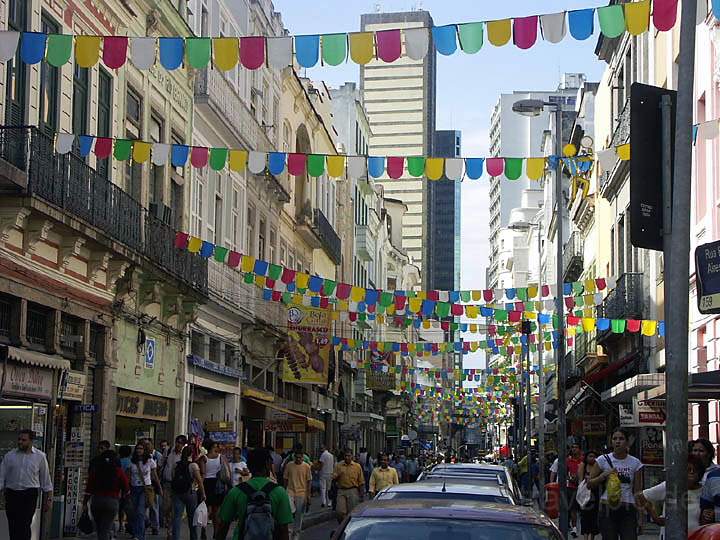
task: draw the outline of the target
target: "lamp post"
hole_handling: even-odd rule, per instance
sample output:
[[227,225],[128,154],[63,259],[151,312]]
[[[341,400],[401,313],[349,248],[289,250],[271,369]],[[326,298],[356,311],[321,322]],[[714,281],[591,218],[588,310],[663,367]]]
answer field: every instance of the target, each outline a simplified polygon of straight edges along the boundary
[[[538,392],[539,396],[538,403],[538,455],[540,494],[540,507],[544,510],[544,505],[545,495],[544,491],[545,479],[545,383],[543,353],[542,342],[542,330],[538,321],[537,331],[538,333],[538,360],[539,382]],[[537,230],[537,246],[538,264],[537,275],[538,287],[542,287],[542,225],[541,216],[538,214],[537,221],[527,222],[516,222],[508,226],[509,229],[517,231],[529,231],[535,229]],[[530,410],[530,399],[528,396],[528,415]],[[530,429],[528,429],[528,445],[530,438]]]
[[554,190],[556,226],[556,278],[555,315],[557,322],[558,341],[555,350],[555,360],[557,368],[558,400],[558,434],[557,438],[558,454],[558,480],[560,491],[560,529],[563,537],[567,538],[569,527],[567,488],[567,448],[565,388],[566,383],[564,319],[563,296],[563,212],[562,165],[560,158],[562,154],[562,109],[560,104],[534,99],[528,99],[515,102],[512,107],[513,111],[526,117],[536,117],[542,114],[545,108],[554,109],[554,132],[555,182]]

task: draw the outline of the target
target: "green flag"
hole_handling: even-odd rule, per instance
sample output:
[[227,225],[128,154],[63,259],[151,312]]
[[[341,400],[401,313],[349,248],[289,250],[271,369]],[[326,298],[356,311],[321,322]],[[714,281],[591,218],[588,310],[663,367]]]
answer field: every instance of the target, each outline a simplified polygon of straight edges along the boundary
[[508,180],[516,180],[522,175],[523,158],[505,158],[505,175]]
[[55,67],[59,67],[62,66],[68,62],[72,53],[73,45],[73,35],[55,34],[49,34],[47,38],[47,46],[46,59],[49,64]]
[[186,38],[186,43],[187,61],[189,66],[196,69],[199,69],[207,67],[211,56],[211,38]]
[[322,50],[322,59],[324,63],[332,66],[336,66],[344,62],[347,56],[347,33],[342,33],[340,34],[327,34],[321,36]]
[[407,166],[407,170],[409,175],[415,177],[420,177],[424,175],[425,169],[425,158],[421,156],[411,156],[406,158]]
[[125,139],[116,139],[115,142],[113,155],[116,160],[121,161],[125,161],[129,159],[131,154],[133,141]]
[[210,151],[209,162],[210,166],[213,170],[218,171],[224,169],[226,162],[228,154],[228,148],[211,148]]
[[325,155],[312,154],[308,156],[308,174],[313,177],[317,177],[321,176],[324,172],[325,168]]
[[475,22],[473,23],[469,23],[458,25],[460,46],[463,51],[467,54],[475,54],[483,47],[483,22]]

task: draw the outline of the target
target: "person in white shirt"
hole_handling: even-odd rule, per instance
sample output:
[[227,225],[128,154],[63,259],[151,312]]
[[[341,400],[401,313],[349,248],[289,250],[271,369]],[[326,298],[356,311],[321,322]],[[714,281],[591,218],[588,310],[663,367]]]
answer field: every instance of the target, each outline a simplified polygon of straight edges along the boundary
[[[698,457],[692,455],[688,457],[687,472],[687,490],[688,535],[701,526],[700,520],[701,514],[700,500],[702,489],[701,480],[705,471],[705,465]],[[660,540],[665,539],[665,521],[664,512],[658,516],[654,503],[658,505],[664,504],[666,495],[666,481],[635,494],[636,503],[640,507],[646,508],[654,521],[662,526],[660,534]]]
[[171,483],[175,469],[181,459],[182,451],[187,444],[187,437],[184,435],[178,435],[175,439],[175,443],[173,448],[168,448],[163,454],[162,461],[158,465],[160,472],[159,476],[161,480],[163,493],[168,496],[162,498],[162,506],[161,510],[163,515],[165,525],[169,528],[173,522],[173,505]]
[[233,450],[233,457],[232,462],[230,465],[233,486],[236,486],[245,481],[249,480],[251,476],[250,472],[246,463],[242,458],[242,449],[236,446]]
[[145,518],[146,510],[153,506],[155,494],[152,486],[157,486],[160,494],[163,494],[157,473],[157,464],[147,451],[145,444],[139,442],[136,446],[130,462],[125,472],[130,481],[132,504],[134,511],[134,518],[132,526],[134,537],[138,540],[145,540]]
[[33,446],[34,432],[30,430],[20,430],[18,438],[18,448],[7,453],[0,464],[0,490],[4,492],[6,516],[8,520],[9,540],[31,540],[31,526],[40,492],[44,493],[43,512],[51,509],[53,487],[45,454]]
[[320,479],[321,505],[323,507],[332,505],[328,496],[328,492],[330,488],[335,467],[335,459],[332,453],[328,449],[324,444],[321,448],[322,452],[319,459],[320,465],[320,471],[319,475]]

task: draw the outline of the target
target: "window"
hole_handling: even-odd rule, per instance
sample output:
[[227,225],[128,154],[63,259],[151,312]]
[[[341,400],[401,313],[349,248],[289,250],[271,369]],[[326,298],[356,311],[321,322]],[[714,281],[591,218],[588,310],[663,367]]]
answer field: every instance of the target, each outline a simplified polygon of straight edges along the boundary
[[89,70],[86,68],[80,68],[76,63],[74,68],[73,89],[72,119],[73,133],[78,134],[82,134],[86,133],[88,129],[89,111]]
[[615,237],[616,228],[614,224],[611,228],[610,243],[611,243],[610,250],[611,257],[610,266],[610,271],[613,275],[617,275],[617,268],[616,263],[617,259],[615,251],[616,238]]
[[[98,104],[97,135],[101,137],[110,137],[112,134],[112,108],[113,78],[103,69],[99,67],[98,78]],[[110,174],[110,158],[106,158],[101,160],[97,160],[97,170],[101,177],[109,180]]]
[[191,223],[193,234],[202,238],[203,216],[204,194],[205,187],[202,179],[198,177],[194,183],[193,198],[192,221],[192,225]]
[[[59,69],[50,65],[46,62],[40,62],[40,80],[39,93],[40,97],[39,110],[39,115],[40,129],[47,134],[52,134],[57,131],[58,111]],[[42,32],[48,34],[57,34],[60,30],[58,25],[53,20],[43,12],[41,20]]]
[[268,257],[268,261],[273,264],[277,264],[276,257],[276,251],[277,233],[275,229],[270,229],[269,236]]
[[707,357],[706,334],[706,327],[704,326],[698,330],[697,337],[697,372],[702,373],[707,372],[707,363],[708,365]]
[[191,354],[196,355],[203,358],[205,357],[204,346],[204,335],[195,330],[192,330],[191,335]]
[[[701,222],[706,215],[707,197],[707,193],[708,151],[707,153],[708,141],[702,137],[699,137],[695,145],[695,155],[696,169],[694,177],[696,182],[695,189],[695,213],[696,223]],[[704,93],[697,103],[696,122],[701,123],[706,120],[706,105]]]
[[83,321],[75,317],[63,313],[61,317],[60,348],[63,356],[71,358],[75,358],[79,356],[83,347],[82,341],[83,337]]
[[259,222],[258,235],[258,253],[257,258],[261,259],[265,259],[266,255],[266,222],[264,218],[261,218]]
[[279,255],[280,259],[278,264],[285,267],[288,260],[287,258],[288,250],[286,242],[283,239],[280,244],[280,251]]
[[246,250],[248,255],[253,256],[255,253],[254,247],[255,239],[255,226],[256,212],[254,206],[249,206],[247,216],[247,241]]
[[223,241],[222,230],[223,204],[223,201],[220,195],[216,193],[215,197],[214,216],[214,229],[215,237],[214,235],[216,245],[222,245]]
[[221,359],[221,342],[218,340],[211,337],[209,341],[209,356],[208,360],[219,364]]
[[[137,92],[128,86],[126,101],[126,111],[125,136],[130,139],[140,139],[142,128],[142,102]],[[142,165],[130,159],[126,163],[125,167],[126,181],[126,190],[137,202],[142,203]]]
[[618,222],[618,247],[617,270],[617,274],[619,275],[625,272],[625,225],[624,216],[621,216]]
[[224,365],[231,367],[237,367],[236,364],[235,349],[233,346],[226,344],[224,351]]
[[[273,130],[275,134],[276,139],[279,132],[279,100],[278,96],[273,98],[272,122]],[[276,143],[277,145],[277,140]]]
[[290,140],[291,142],[291,129],[289,124],[286,120],[283,125],[283,152],[291,152]]
[[262,112],[261,123],[264,125],[268,125],[270,121],[268,106],[270,99],[269,90],[269,86],[266,80],[264,80],[262,90]]
[[0,296],[0,341],[3,338],[9,338],[11,330],[12,311],[12,302],[11,297]]
[[[151,194],[150,192],[151,201],[159,204],[164,201],[164,188],[165,166],[157,166],[153,164],[151,175]],[[159,143],[163,142],[164,126],[164,121],[154,114],[150,118],[149,133],[150,141],[154,143]]]
[[47,309],[39,305],[28,303],[27,308],[26,327],[25,331],[27,341],[34,345],[40,346],[44,347],[47,341],[48,333],[48,320],[50,315]]
[[[28,74],[28,66],[20,58],[20,47],[17,47],[15,57],[6,64],[6,109],[5,120],[8,125],[22,125],[26,123],[27,95],[26,91]],[[9,0],[7,6],[8,30],[15,31],[22,31],[27,30],[28,10],[28,3],[24,0]]]

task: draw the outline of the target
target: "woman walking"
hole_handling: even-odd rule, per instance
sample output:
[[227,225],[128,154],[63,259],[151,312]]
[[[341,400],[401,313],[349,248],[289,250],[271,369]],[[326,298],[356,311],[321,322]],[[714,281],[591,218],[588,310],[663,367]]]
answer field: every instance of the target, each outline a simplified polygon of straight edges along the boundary
[[135,540],[145,540],[145,517],[146,511],[152,504],[155,494],[153,486],[156,486],[161,494],[162,490],[157,473],[157,463],[147,454],[144,443],[138,443],[135,447],[130,463],[125,472],[130,479],[131,497],[133,511],[132,530]]
[[[208,511],[208,521],[215,523],[216,514],[223,501],[232,481],[229,467],[224,457],[219,453],[219,444],[209,439],[203,445],[207,451],[207,453],[199,457],[198,462],[203,479],[204,489]],[[207,539],[207,533],[204,527],[201,533],[202,540]]]
[[173,506],[172,540],[180,540],[181,536],[180,532],[183,510],[186,514],[189,530],[189,540],[197,540],[197,529],[193,524],[193,519],[197,506],[206,499],[202,477],[199,466],[191,460],[193,450],[189,445],[182,449],[180,460],[171,474],[171,483]]
[[95,525],[98,540],[110,540],[114,521],[119,511],[120,501],[129,490],[128,479],[121,467],[116,453],[111,450],[106,450],[98,458],[94,460],[89,472],[83,504],[83,508],[86,508],[90,500],[90,508]]
[[581,516],[580,515],[581,532],[586,540],[593,540],[596,535],[600,534],[598,515],[599,514],[600,494],[598,485],[593,485],[592,480],[600,475],[603,472],[597,462],[597,453],[590,449],[585,455],[583,461],[580,465],[578,471],[578,480],[581,484],[584,480],[591,492],[591,497],[589,502],[580,508]]

